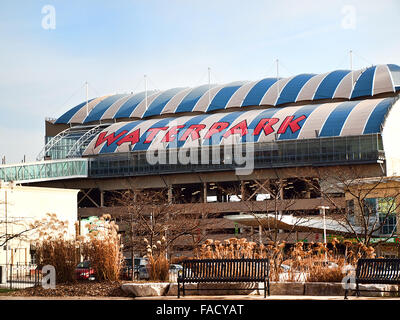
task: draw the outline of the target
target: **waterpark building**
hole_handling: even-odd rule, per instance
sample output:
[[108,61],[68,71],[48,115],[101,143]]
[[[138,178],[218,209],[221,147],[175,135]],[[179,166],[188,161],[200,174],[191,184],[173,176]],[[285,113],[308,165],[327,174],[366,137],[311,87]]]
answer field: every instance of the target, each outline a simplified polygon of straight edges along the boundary
[[[240,215],[253,214],[265,214],[278,211],[289,215],[318,216],[320,205],[329,205],[321,195],[327,183],[314,173],[316,168],[325,174],[343,167],[351,167],[360,172],[362,178],[400,175],[400,150],[397,142],[400,132],[400,105],[398,101],[400,86],[400,66],[386,63],[358,70],[337,70],[321,74],[301,74],[287,78],[272,77],[254,81],[240,81],[222,85],[208,84],[193,88],[175,88],[163,91],[150,91],[108,95],[90,99],[68,110],[56,119],[46,119],[45,146],[34,163],[1,166],[0,179],[38,186],[79,189],[78,202],[78,213],[81,218],[109,213],[117,217],[126,213],[123,207],[110,206],[115,191],[130,189],[168,189],[168,200],[175,205],[193,212],[207,209],[213,222],[205,225],[205,232],[215,239],[226,239],[234,235],[258,238],[259,228],[240,223]],[[311,233],[301,230],[290,236],[289,241],[321,239],[321,230],[315,229]],[[234,149],[240,145],[245,152],[244,162],[236,161]],[[345,194],[335,194],[338,210],[346,206]],[[281,236],[289,232],[282,223]],[[306,179],[318,188],[313,188],[301,179]],[[236,170],[247,166],[250,170]],[[277,208],[277,193],[280,201]]]

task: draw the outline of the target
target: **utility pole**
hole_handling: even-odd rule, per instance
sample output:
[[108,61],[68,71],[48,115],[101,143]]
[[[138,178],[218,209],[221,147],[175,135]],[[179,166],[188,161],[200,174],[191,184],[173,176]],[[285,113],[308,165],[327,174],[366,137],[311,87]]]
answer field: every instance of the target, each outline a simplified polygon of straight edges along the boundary
[[88,107],[88,83],[86,80],[85,84],[86,92],[86,115],[87,117],[89,112]]
[[279,97],[280,90],[279,87],[279,59],[276,59],[276,69],[277,85],[277,100]]
[[349,51],[350,62],[351,78],[351,87],[353,91],[354,83],[353,67],[353,63],[352,50]]
[[6,255],[6,278],[7,280],[8,272],[8,220],[7,203],[7,191],[5,187],[5,237]]
[[145,73],[144,78],[145,94],[145,110],[147,110],[148,105],[147,90],[147,76]]
[[211,101],[210,97],[211,81],[211,69],[212,68],[208,67],[208,105],[210,106]]
[[323,217],[323,221],[324,237],[324,244],[326,249],[325,252],[325,261],[327,261],[327,247],[326,230],[326,223],[325,214],[325,210],[327,210],[330,208],[327,206],[319,206],[320,214],[322,213]]

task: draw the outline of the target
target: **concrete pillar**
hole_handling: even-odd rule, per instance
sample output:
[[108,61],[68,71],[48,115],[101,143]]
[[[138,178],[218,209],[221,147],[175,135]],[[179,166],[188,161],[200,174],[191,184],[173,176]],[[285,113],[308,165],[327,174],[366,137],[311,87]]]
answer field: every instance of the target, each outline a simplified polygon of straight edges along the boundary
[[246,196],[245,181],[242,180],[240,183],[241,193],[241,201],[246,201]]
[[168,188],[168,203],[171,204],[173,203],[173,191],[172,186],[171,184]]
[[279,179],[279,197],[280,199],[284,199],[284,184],[282,179]]
[[104,207],[104,191],[102,190],[100,190],[100,207]]

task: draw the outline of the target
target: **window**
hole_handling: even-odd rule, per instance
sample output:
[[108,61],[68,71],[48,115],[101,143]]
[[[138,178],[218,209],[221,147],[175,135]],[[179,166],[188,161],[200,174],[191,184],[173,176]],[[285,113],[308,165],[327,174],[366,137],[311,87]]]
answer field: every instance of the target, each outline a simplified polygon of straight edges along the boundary
[[396,207],[395,198],[391,197],[387,197],[383,198],[369,198],[364,200],[364,214],[365,218],[369,218],[371,225],[375,223],[377,218],[379,219],[380,233],[386,235],[396,232],[396,225],[397,223],[396,214],[394,211]]
[[375,215],[376,215],[377,209],[377,199],[375,198],[366,198],[368,199],[364,199],[364,216],[367,217],[371,217]]
[[[384,234],[391,234],[392,232],[396,232],[396,225],[397,223],[396,214],[391,214],[387,215],[387,213],[380,213],[379,218],[379,222],[381,226],[381,233]],[[385,218],[386,216],[386,220]]]
[[347,217],[349,221],[351,224],[355,224],[354,207],[354,200],[352,199],[346,201],[346,207]]

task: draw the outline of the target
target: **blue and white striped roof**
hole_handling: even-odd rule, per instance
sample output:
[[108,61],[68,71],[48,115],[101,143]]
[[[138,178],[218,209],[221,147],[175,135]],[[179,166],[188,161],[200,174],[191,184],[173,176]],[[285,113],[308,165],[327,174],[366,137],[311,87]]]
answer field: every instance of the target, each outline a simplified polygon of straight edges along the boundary
[[119,94],[100,97],[90,100],[86,107],[86,101],[76,106],[65,113],[54,122],[58,124],[68,124],[72,123],[83,124],[101,121],[129,118],[136,119],[143,119],[163,115],[170,115],[191,112],[204,113],[238,107],[259,106],[273,107],[307,101],[343,99],[351,100],[361,97],[371,97],[383,93],[392,93],[400,90],[400,66],[392,64],[372,66],[366,69],[353,71],[347,70],[338,70],[318,75],[312,74],[302,74],[287,78],[267,78],[256,81],[235,82],[223,85],[204,85],[193,88],[175,88],[160,92],[147,91],[147,102],[145,92],[133,94]]
[[156,149],[190,147],[202,145],[232,144],[232,137],[236,139],[233,143],[246,142],[246,134],[252,134],[255,142],[263,142],[279,140],[316,138],[316,132],[319,137],[362,135],[381,132],[386,115],[398,97],[386,97],[337,102],[288,106],[284,108],[271,107],[271,108],[253,110],[203,114],[197,115],[119,122],[112,124],[101,132],[93,139],[85,150],[84,155],[92,155],[118,152],[141,151]]

